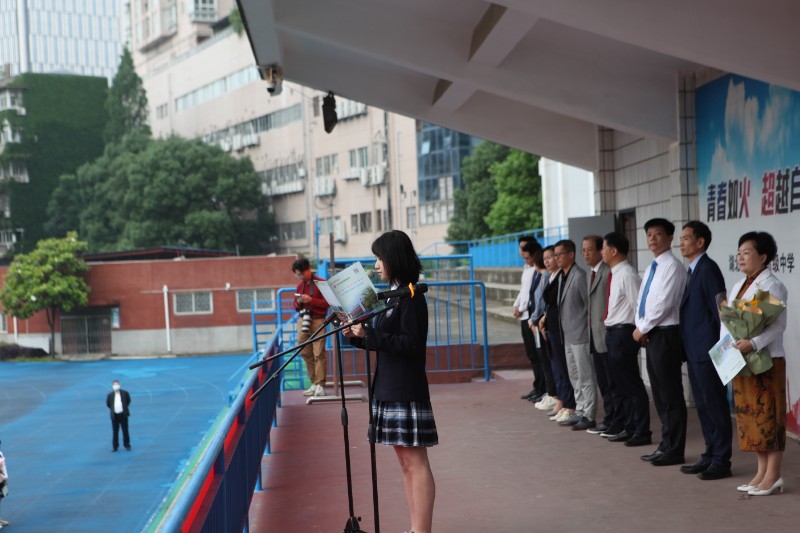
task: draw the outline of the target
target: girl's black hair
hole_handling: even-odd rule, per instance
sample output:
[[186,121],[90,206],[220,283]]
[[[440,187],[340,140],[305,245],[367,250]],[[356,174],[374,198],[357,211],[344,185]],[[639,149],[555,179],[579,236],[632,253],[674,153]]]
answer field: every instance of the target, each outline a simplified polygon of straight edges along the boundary
[[373,254],[381,260],[390,283],[396,283],[402,285],[410,283],[416,284],[423,268],[411,241],[407,234],[398,230],[391,230],[378,237],[373,243],[371,249]]

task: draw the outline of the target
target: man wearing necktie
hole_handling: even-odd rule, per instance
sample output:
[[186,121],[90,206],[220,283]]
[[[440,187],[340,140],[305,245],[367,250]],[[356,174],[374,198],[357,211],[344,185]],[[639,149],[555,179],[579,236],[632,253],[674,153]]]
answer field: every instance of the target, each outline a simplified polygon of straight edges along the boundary
[[646,349],[646,364],[655,406],[662,425],[660,445],[652,454],[645,455],[641,458],[655,466],[683,464],[686,435],[687,413],[683,390],[681,367],[684,357],[679,328],[679,308],[688,277],[681,262],[671,251],[675,225],[663,218],[654,218],[645,223],[648,247],[655,258],[645,271],[639,295],[633,338]]
[[688,280],[680,305],[680,330],[687,361],[688,373],[696,408],[705,442],[705,450],[695,464],[681,467],[683,473],[696,474],[698,478],[705,480],[723,479],[731,476],[730,462],[732,451],[732,425],[726,389],[719,377],[709,356],[709,350],[718,342],[720,334],[720,322],[718,303],[726,294],[724,279],[719,267],[706,253],[711,241],[711,232],[707,225],[699,221],[689,221],[683,226],[680,241],[680,251],[689,263]]
[[614,388],[609,376],[608,353],[605,340],[605,333],[604,316],[606,312],[610,269],[602,260],[601,252],[603,245],[603,237],[591,235],[583,238],[581,251],[584,261],[591,269],[588,290],[588,310],[590,345],[597,383],[603,401],[604,415],[603,421],[594,428],[587,429],[587,433],[602,434],[611,429],[621,428],[624,424],[625,419],[621,403],[622,398]]

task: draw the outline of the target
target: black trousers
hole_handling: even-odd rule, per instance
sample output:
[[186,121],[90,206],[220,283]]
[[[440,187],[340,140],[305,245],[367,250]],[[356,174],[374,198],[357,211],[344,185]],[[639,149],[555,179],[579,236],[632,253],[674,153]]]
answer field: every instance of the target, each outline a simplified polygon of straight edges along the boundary
[[687,422],[687,410],[684,395],[681,370],[683,358],[683,349],[678,326],[673,327],[655,328],[648,333],[649,342],[646,348],[648,374],[650,379],[654,403],[661,422],[661,442],[658,449],[665,454],[680,457],[684,457]]
[[649,398],[644,384],[641,377],[638,359],[640,345],[631,337],[636,326],[630,325],[606,331],[606,343],[608,351],[608,376],[618,391],[621,397],[624,416],[623,429],[635,435],[651,436]]
[[603,424],[611,428],[623,427],[625,418],[621,405],[622,398],[609,376],[610,371],[609,366],[609,359],[607,353],[597,352],[593,338],[593,336],[590,331],[590,351],[592,355],[598,387],[603,403],[604,415]]
[[702,461],[725,466],[729,466],[732,452],[732,423],[729,404],[727,398],[727,388],[722,383],[711,361],[688,362],[688,372],[693,395],[705,443],[705,449],[701,457]]
[[533,390],[537,396],[545,393],[547,386],[541,359],[539,352],[536,347],[534,334],[528,325],[527,319],[520,322],[524,348],[527,356],[531,364],[534,376],[533,385]]
[[570,409],[575,409],[576,405],[573,388],[569,378],[565,352],[561,338],[560,331],[547,329],[547,339],[550,350],[550,358],[552,370],[556,384],[557,391],[559,400],[562,400],[563,408]]
[[112,441],[113,449],[118,449],[119,445],[119,429],[122,428],[123,438],[123,444],[126,448],[130,448],[130,439],[128,427],[128,417],[121,413],[114,413],[111,418],[112,422],[112,428],[113,436]]

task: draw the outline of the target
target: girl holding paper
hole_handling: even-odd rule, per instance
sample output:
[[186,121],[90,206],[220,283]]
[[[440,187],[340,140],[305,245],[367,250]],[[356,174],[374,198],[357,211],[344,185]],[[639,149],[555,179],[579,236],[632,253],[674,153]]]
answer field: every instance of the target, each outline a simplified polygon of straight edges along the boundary
[[[406,498],[411,518],[411,531],[418,533],[429,533],[431,529],[435,491],[435,484],[428,459],[427,448],[438,444],[438,436],[432,410],[425,368],[428,315],[426,300],[421,293],[408,298],[401,298],[396,308],[390,308],[383,316],[378,316],[372,326],[357,324],[342,331],[354,346],[377,351],[377,362],[373,385],[374,389],[372,410],[375,428],[375,443],[393,446],[401,467]],[[404,232],[395,230],[382,234],[372,245],[372,252],[376,257],[375,270],[393,289],[418,282],[422,266],[410,240]]]

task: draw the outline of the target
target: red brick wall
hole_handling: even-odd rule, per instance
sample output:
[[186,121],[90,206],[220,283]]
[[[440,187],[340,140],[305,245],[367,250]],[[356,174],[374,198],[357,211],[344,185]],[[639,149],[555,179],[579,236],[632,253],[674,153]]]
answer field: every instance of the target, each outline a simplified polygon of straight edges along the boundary
[[[107,263],[91,263],[86,279],[90,287],[89,306],[118,306],[120,310],[120,330],[156,329],[164,327],[164,308],[162,288],[165,284],[169,288],[170,324],[172,328],[250,325],[250,313],[237,313],[236,290],[293,287],[297,282],[290,268],[296,256],[267,256],[205,258],[177,260],[131,261]],[[175,315],[173,295],[175,292],[212,291],[213,314],[189,315]],[[30,318],[25,331],[20,324],[20,332],[49,333],[45,314],[40,312]],[[0,269],[0,286],[2,286],[7,268]],[[224,290],[229,282],[231,290]]]

